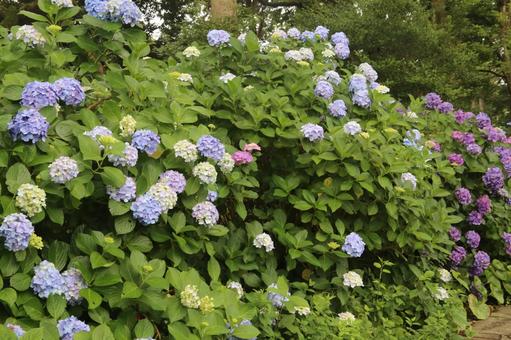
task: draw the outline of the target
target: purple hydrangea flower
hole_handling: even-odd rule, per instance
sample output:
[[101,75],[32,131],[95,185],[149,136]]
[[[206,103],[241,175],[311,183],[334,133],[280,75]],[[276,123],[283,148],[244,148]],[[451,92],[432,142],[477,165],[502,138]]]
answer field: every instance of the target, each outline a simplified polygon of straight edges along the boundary
[[462,187],[455,190],[455,195],[459,203],[463,205],[468,205],[472,203],[472,197],[470,191],[466,188]]
[[437,93],[432,92],[425,95],[425,104],[426,108],[431,109],[437,109],[440,104],[442,103],[442,99],[441,98]]
[[300,130],[305,138],[312,142],[316,142],[322,140],[324,137],[324,131],[322,127],[316,124],[308,123],[302,126]]
[[109,154],[107,155],[108,159],[114,166],[127,167],[131,167],[135,166],[138,160],[138,149],[132,146],[127,142],[125,142],[125,148],[122,155]]
[[471,212],[470,212],[467,218],[468,223],[472,225],[480,225],[485,223],[483,214],[476,210],[475,210]]
[[224,44],[228,44],[230,39],[230,34],[227,32],[223,30],[210,30],[207,35],[207,39],[210,46],[218,47]]
[[454,108],[452,104],[448,102],[443,102],[437,106],[437,110],[440,112],[445,114],[453,111]]
[[183,192],[185,188],[186,184],[186,180],[184,176],[184,175],[177,171],[172,170],[168,170],[160,175],[159,180],[159,181],[164,183],[170,187],[174,192],[178,193],[178,194]]
[[363,253],[365,249],[365,244],[363,240],[357,233],[353,232],[352,232],[346,236],[344,245],[342,246],[342,250],[349,255],[353,257],[360,257]]
[[466,251],[463,247],[459,246],[455,246],[450,255],[450,259],[454,266],[459,266],[466,256]]
[[347,110],[347,109],[346,105],[344,101],[339,99],[329,104],[328,108],[329,112],[332,116],[337,118],[346,116]]
[[491,167],[493,168],[489,168],[482,178],[484,185],[491,191],[495,193],[504,186],[504,176],[500,168],[496,167]]
[[225,152],[225,147],[220,141],[220,140],[212,136],[208,135],[203,135],[205,136],[200,137],[197,143],[197,148],[200,154],[205,157],[210,158],[217,161],[221,160]]
[[37,109],[57,104],[58,98],[54,88],[52,84],[48,82],[43,82],[35,81],[27,84],[23,90],[21,96],[21,105],[31,108]]
[[11,136],[14,141],[21,140],[25,142],[30,142],[35,143],[39,141],[45,141],[48,132],[49,124],[44,116],[42,116],[36,109],[25,109],[27,110],[22,110],[17,113],[8,124],[8,129]]
[[155,224],[158,220],[160,215],[163,211],[163,208],[159,202],[151,195],[146,194],[138,197],[131,205],[131,210],[133,213],[133,217],[140,222],[145,225]]
[[17,337],[18,338],[22,337],[25,333],[24,329],[21,326],[9,323],[8,322],[5,326],[13,332],[14,332]]
[[52,294],[64,294],[65,282],[63,277],[56,268],[54,264],[48,261],[44,260],[34,267],[34,275],[31,282],[31,287],[37,295],[41,298],[46,298]]
[[339,58],[342,60],[344,60],[348,58],[350,54],[350,49],[348,44],[338,43],[334,45],[334,51],[338,58]]
[[505,244],[505,250],[508,255],[511,255],[511,233],[504,232],[502,235],[502,239],[504,240]]
[[81,289],[84,289],[88,287],[83,278],[81,273],[78,269],[74,268],[70,268],[62,273],[62,276],[64,280],[64,287],[63,292],[66,299],[71,305],[75,305],[81,302],[82,298],[79,293]]
[[152,131],[147,129],[138,130],[133,134],[132,139],[132,146],[136,148],[141,151],[145,151],[149,155],[155,153],[160,143],[160,137],[156,133]]
[[491,126],[491,120],[489,116],[485,113],[484,112],[480,112],[476,117],[477,124],[480,129],[483,129],[488,126]]
[[329,34],[329,29],[323,26],[317,26],[314,32],[317,36],[319,36],[321,40],[328,40]]
[[475,255],[474,258],[474,262],[470,271],[471,275],[476,276],[480,276],[490,265],[490,257],[486,252],[482,251],[478,251]]
[[486,135],[487,140],[491,142],[504,142],[507,138],[505,133],[502,129],[493,127],[491,126],[487,126],[483,129]]
[[477,199],[476,203],[478,211],[482,214],[485,215],[491,212],[492,207],[491,206],[491,200],[488,195],[483,195]]
[[332,86],[329,82],[321,80],[319,81],[318,81],[314,90],[314,92],[315,96],[320,97],[325,99],[329,99],[333,96],[334,92],[334,90]]
[[53,88],[59,99],[67,105],[77,106],[85,100],[85,93],[79,81],[75,79],[71,78],[62,78],[54,82]]
[[232,154],[232,159],[234,160],[235,164],[236,165],[240,165],[247,164],[251,163],[254,159],[251,153],[247,151],[237,151]]
[[219,214],[217,209],[213,203],[207,201],[196,204],[192,209],[192,217],[196,220],[199,225],[204,225],[210,227],[216,224],[219,218]]
[[456,242],[461,240],[461,231],[457,228],[452,226],[449,231],[449,235],[452,240]]
[[79,332],[90,332],[90,327],[85,323],[79,320],[75,316],[71,316],[67,318],[58,321],[57,326],[61,340],[73,340],[75,334]]
[[448,159],[451,164],[452,165],[456,166],[460,166],[464,164],[464,160],[462,155],[461,154],[453,153],[448,156]]
[[[289,299],[289,298],[278,293],[274,292],[268,292],[267,297],[274,307],[280,308],[283,307],[284,303],[290,300]],[[270,288],[276,289],[278,288],[276,284],[272,284],[267,287]],[[290,296],[289,292],[287,292],[287,295]]]
[[462,110],[458,110],[454,113],[455,119],[455,120],[458,124],[462,124],[466,121],[474,117],[474,114],[471,112],[465,112]]
[[482,149],[479,145],[474,143],[475,144],[468,144],[466,148],[467,152],[473,155],[477,155],[481,154],[482,150]]
[[30,236],[34,233],[34,228],[31,222],[24,214],[19,213],[15,213],[9,215],[5,217],[0,227],[0,236],[5,237],[4,245],[8,250],[13,251],[20,251],[28,248]]
[[349,40],[345,33],[343,32],[335,32],[331,37],[332,44],[336,45],[337,44],[342,44],[349,45]]
[[476,232],[472,230],[471,230],[467,232],[466,231],[465,238],[470,248],[475,249],[479,246],[480,240],[480,235]]
[[120,202],[129,202],[136,198],[136,184],[135,180],[131,177],[126,177],[124,185],[119,188],[116,188],[108,185],[106,189],[110,199]]
[[206,200],[210,202],[214,202],[216,201],[218,197],[218,193],[215,191],[208,190],[208,191],[207,195]]

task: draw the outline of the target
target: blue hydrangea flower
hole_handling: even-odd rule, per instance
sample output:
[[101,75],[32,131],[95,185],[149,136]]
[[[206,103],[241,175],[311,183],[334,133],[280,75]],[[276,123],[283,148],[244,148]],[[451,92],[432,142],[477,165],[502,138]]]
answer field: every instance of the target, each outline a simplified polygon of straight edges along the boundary
[[315,88],[314,93],[317,97],[320,97],[326,99],[330,99],[333,95],[334,94],[334,90],[332,86],[329,82],[320,80],[321,81],[318,81]]
[[186,184],[186,180],[184,176],[184,175],[177,171],[172,170],[168,170],[160,175],[159,180],[159,181],[164,183],[170,187],[174,192],[178,193],[178,194],[183,192],[185,188]]
[[79,81],[75,79],[71,78],[62,78],[54,82],[53,87],[59,99],[67,105],[77,106],[85,100],[85,93]]
[[309,141],[314,142],[322,140],[324,137],[324,131],[322,127],[316,124],[308,123],[306,124],[305,124],[301,127],[301,131],[305,138],[307,138]]
[[228,44],[230,39],[230,34],[227,32],[223,30],[210,30],[207,35],[207,39],[210,46],[218,47],[224,44]]
[[328,40],[329,33],[329,29],[323,26],[317,26],[314,32],[317,36],[319,36],[321,40]]
[[204,136],[200,137],[197,143],[197,147],[200,154],[205,157],[210,158],[217,161],[221,160],[225,152],[225,148],[223,144],[218,139],[214,137],[209,135]]
[[334,85],[338,85],[341,83],[342,79],[340,75],[335,71],[330,70],[330,71],[325,72],[324,76],[325,80],[329,82]]
[[21,140],[25,142],[30,142],[35,143],[39,141],[45,141],[48,132],[49,124],[44,116],[42,116],[36,109],[25,109],[27,110],[22,110],[17,113],[8,124],[8,129],[11,136],[14,141]]
[[303,31],[301,34],[300,39],[305,42],[306,41],[314,41],[315,39],[315,33],[310,31]]
[[121,11],[120,15],[122,23],[126,24],[127,25],[134,26],[138,23],[142,21],[143,15],[139,8],[133,1],[129,0],[123,0],[121,3],[120,8],[121,6]]
[[108,1],[106,0],[85,0],[85,9],[88,14],[97,18],[102,19],[106,19],[107,15],[107,10],[106,6]]
[[5,238],[4,246],[11,251],[20,251],[28,248],[30,236],[34,233],[34,228],[31,222],[24,214],[19,213],[15,213],[9,215],[5,217],[1,226],[0,227],[0,236]]
[[84,289],[88,287],[83,278],[81,273],[78,269],[74,268],[70,268],[62,273],[62,276],[64,280],[64,295],[68,303],[75,305],[81,302],[82,298],[79,294],[81,289]]
[[160,215],[163,211],[163,209],[159,202],[152,196],[147,194],[138,197],[135,202],[131,206],[131,210],[133,213],[133,217],[140,222],[145,225],[155,224],[158,220]]
[[160,143],[160,137],[154,132],[150,130],[145,129],[143,130],[138,130],[133,134],[132,139],[132,146],[136,147],[139,151],[144,151],[148,154],[154,153],[157,149]]
[[50,179],[55,183],[59,184],[63,184],[77,177],[79,173],[78,165],[76,161],[66,156],[61,156],[49,165],[49,171]]
[[288,37],[299,40],[301,36],[301,33],[297,28],[293,27],[287,31],[287,32]]
[[64,293],[65,282],[63,277],[56,268],[54,264],[48,261],[44,260],[34,267],[34,275],[31,282],[31,287],[38,296],[42,298],[46,298],[52,294],[59,294],[59,295]]
[[328,108],[329,112],[332,116],[337,118],[346,116],[347,110],[347,109],[346,105],[344,101],[339,99],[340,100],[336,100],[330,104],[329,104]]
[[348,87],[350,92],[352,93],[363,90],[367,90],[367,81],[364,75],[360,74],[353,74],[350,78],[349,85]]
[[27,84],[23,90],[21,96],[21,104],[24,106],[37,109],[57,104],[58,98],[54,88],[52,84],[48,82],[43,82],[35,81]]
[[114,166],[127,167],[131,167],[135,166],[138,160],[138,151],[137,149],[126,142],[125,144],[125,148],[123,152],[123,156],[111,154],[108,154],[108,160],[113,163]]
[[[278,293],[269,291],[267,295],[268,300],[272,303],[273,306],[279,308],[283,307],[284,303],[290,300],[289,299],[289,298]],[[272,284],[267,287],[270,288],[276,289],[278,288],[276,284]],[[289,292],[287,292],[287,296],[290,296]]]
[[369,96],[369,92],[366,90],[356,91],[352,96],[352,100],[355,105],[365,108],[369,107],[371,104],[371,100]]
[[126,177],[124,185],[119,188],[116,188],[108,185],[106,189],[110,199],[120,202],[128,202],[133,200],[136,196],[136,185],[135,180],[131,177]]
[[112,131],[106,127],[102,126],[95,126],[92,130],[84,132],[83,135],[87,136],[93,139],[99,146],[100,144],[100,149],[104,149],[104,146],[99,142],[98,137],[111,136],[112,136]]
[[25,332],[21,326],[9,323],[8,322],[5,326],[13,332],[14,332],[17,337],[18,338],[22,337],[25,333]]
[[344,60],[348,58],[350,54],[350,49],[348,45],[347,44],[339,43],[334,46],[334,51],[338,58]]
[[346,236],[344,245],[342,246],[342,250],[349,255],[353,257],[360,257],[363,253],[365,249],[365,244],[363,240],[357,233],[353,232],[352,232]]
[[85,323],[81,321],[74,316],[69,317],[58,321],[57,326],[61,340],[73,340],[75,334],[79,332],[90,332],[90,327]]
[[345,33],[343,32],[335,32],[331,37],[332,44],[336,45],[338,44],[349,45],[349,40]]
[[371,65],[367,63],[363,63],[359,65],[358,69],[365,77],[369,82],[376,82],[377,78],[378,80],[378,75],[377,73]]
[[208,190],[207,196],[206,199],[207,201],[214,202],[216,201],[218,197],[218,193],[216,191],[212,191]]
[[415,129],[406,132],[406,136],[403,140],[403,145],[408,147],[412,147],[420,151],[423,149],[423,146],[419,144],[421,140],[421,134],[419,130]]
[[209,227],[215,225],[219,218],[219,214],[217,209],[213,203],[207,201],[196,204],[192,209],[192,217],[196,220],[199,225],[204,225]]

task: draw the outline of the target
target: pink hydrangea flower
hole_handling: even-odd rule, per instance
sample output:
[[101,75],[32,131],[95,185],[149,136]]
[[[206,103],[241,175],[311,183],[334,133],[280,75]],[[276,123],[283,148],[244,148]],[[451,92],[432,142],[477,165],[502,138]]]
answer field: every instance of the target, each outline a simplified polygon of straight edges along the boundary
[[243,151],[248,152],[257,151],[261,151],[261,147],[258,144],[254,143],[248,143],[250,144],[246,144],[243,148]]
[[246,151],[237,151],[232,154],[232,157],[235,163],[235,165],[241,165],[250,163],[253,161],[253,157],[250,152]]

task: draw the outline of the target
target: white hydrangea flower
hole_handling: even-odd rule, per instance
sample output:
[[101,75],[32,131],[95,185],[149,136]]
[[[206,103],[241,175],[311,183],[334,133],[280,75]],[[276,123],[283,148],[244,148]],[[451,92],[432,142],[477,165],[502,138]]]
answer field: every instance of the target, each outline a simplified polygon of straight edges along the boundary
[[21,40],[26,44],[32,47],[42,46],[47,42],[43,35],[39,32],[31,25],[23,25],[16,32],[15,37],[17,40]]
[[245,43],[246,37],[247,34],[245,33],[241,33],[238,37],[237,39],[242,43]]
[[162,207],[164,211],[168,210],[173,209],[177,202],[177,195],[167,184],[162,182],[158,182],[149,188],[148,194],[155,198]]
[[378,75],[377,73],[371,65],[367,63],[363,63],[359,65],[358,70],[366,77],[369,82],[374,82],[378,79]]
[[217,177],[217,173],[215,167],[211,164],[207,162],[201,162],[194,167],[192,172],[195,177],[198,177],[201,182],[205,184],[212,184],[216,182]]
[[180,293],[180,300],[183,306],[190,308],[198,309],[200,305],[200,301],[198,289],[196,285],[186,285],[184,290]]
[[385,94],[389,92],[390,92],[390,90],[387,86],[383,85],[379,84],[381,85],[378,85],[375,89],[376,91],[380,93]]
[[193,162],[198,159],[198,153],[196,145],[192,143],[187,140],[183,140],[176,142],[173,148],[174,148],[175,155],[177,158],[181,158],[186,162],[188,163]]
[[300,47],[299,52],[302,56],[302,60],[306,60],[313,61],[314,59],[314,54],[311,48],[301,48]]
[[136,129],[136,121],[133,116],[129,115],[122,116],[124,117],[119,121],[120,135],[123,137],[127,137],[132,136]]
[[233,168],[234,170],[235,162],[230,154],[226,153],[225,153],[222,159],[217,163],[222,173],[226,174],[232,172]]
[[201,53],[199,49],[197,47],[193,46],[189,46],[183,51],[183,55],[188,58],[195,57],[199,57]]
[[284,58],[287,60],[301,61],[303,60],[303,56],[299,51],[295,50],[289,50],[284,54]]
[[51,1],[53,4],[59,6],[57,7],[66,8],[73,7],[73,5],[72,0],[51,0]]
[[322,51],[322,56],[325,58],[334,58],[336,55],[334,51],[328,48]]
[[452,276],[450,272],[447,270],[443,268],[442,268],[438,269],[440,280],[446,283],[451,281],[452,280]]
[[438,287],[436,292],[434,295],[435,298],[441,301],[445,300],[449,298],[449,295],[446,289],[442,287]]
[[20,208],[24,212],[30,217],[31,217],[42,211],[46,206],[46,194],[44,190],[33,184],[25,183],[20,186],[17,191],[15,202],[16,207]]
[[407,184],[411,185],[412,189],[415,190],[417,186],[417,180],[415,176],[409,172],[408,172],[401,174],[401,182],[406,185]]
[[407,111],[405,115],[408,118],[413,119],[417,119],[418,117],[416,113],[412,111]]
[[355,317],[351,312],[343,312],[338,314],[339,319],[343,321],[355,321],[356,318]]
[[223,82],[223,83],[227,83],[237,77],[234,74],[230,73],[226,73],[219,77],[219,80]]
[[298,315],[305,316],[309,315],[311,311],[309,307],[294,307],[294,312],[298,314]]
[[235,281],[229,281],[227,284],[227,288],[234,290],[235,290],[238,295],[239,298],[241,298],[244,294],[243,286],[239,282]]
[[193,82],[193,78],[191,74],[185,73],[180,73],[180,74],[177,79],[179,80],[179,81],[192,83]]
[[260,248],[264,247],[266,252],[271,252],[274,248],[274,244],[269,234],[265,233],[261,233],[256,236],[253,242],[253,244],[256,248]]
[[348,273],[343,274],[343,284],[346,286],[353,288],[358,287],[362,287],[364,286],[362,278],[359,274],[353,271],[346,272]]
[[347,122],[343,127],[344,132],[350,135],[355,135],[361,132],[362,130],[360,124],[355,121],[349,121],[351,122]]

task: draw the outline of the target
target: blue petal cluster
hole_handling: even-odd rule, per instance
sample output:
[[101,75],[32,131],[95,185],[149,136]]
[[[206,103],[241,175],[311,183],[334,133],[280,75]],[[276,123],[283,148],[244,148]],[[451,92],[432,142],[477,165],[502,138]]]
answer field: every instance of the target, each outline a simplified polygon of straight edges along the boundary
[[39,141],[45,141],[48,132],[49,124],[44,116],[42,116],[36,109],[25,109],[27,110],[22,110],[17,113],[8,124],[8,129],[11,136],[14,141],[21,140],[25,142],[30,142],[35,143]]
[[344,60],[348,58],[350,54],[350,49],[348,45],[342,44],[339,43],[334,46],[334,51],[338,58]]
[[52,84],[48,82],[43,82],[35,81],[27,84],[23,90],[21,96],[21,104],[24,106],[37,109],[57,104],[58,100],[58,97]]
[[336,32],[331,36],[331,40],[334,45],[340,44],[349,45],[349,40],[345,33],[343,32]]
[[341,83],[342,79],[340,75],[335,71],[330,70],[330,71],[325,72],[324,77],[324,79],[334,85],[338,85]]
[[[100,144],[99,139],[98,141],[98,137],[107,136],[112,136],[112,131],[106,127],[102,126],[95,126],[92,130],[84,132],[83,134],[93,139],[96,143]],[[105,147],[101,145],[100,146],[100,148],[102,149]]]
[[[272,292],[268,292],[267,297],[274,307],[281,308],[285,302],[289,301],[289,298],[278,293]],[[269,288],[274,288],[274,289],[278,288],[276,284],[272,284],[267,287]],[[289,293],[289,291],[287,295],[291,295]]]
[[143,14],[135,3],[131,0],[85,0],[85,8],[88,14],[97,18],[113,22],[121,22],[128,25],[133,26],[142,21]]
[[230,34],[227,32],[223,30],[210,30],[207,35],[207,39],[210,46],[218,47],[219,46],[229,43],[230,38]]
[[124,185],[119,188],[115,188],[107,185],[107,192],[110,198],[111,199],[120,202],[128,202],[133,200],[136,196],[136,185],[135,180],[131,177],[126,177]]
[[301,127],[301,131],[305,138],[307,138],[309,141],[314,142],[322,140],[324,137],[324,131],[322,127],[316,124],[308,123],[306,124],[305,124]]
[[218,193],[215,191],[209,191],[209,189],[207,195],[206,199],[207,201],[214,202],[216,201],[218,197]]
[[174,192],[178,193],[178,194],[183,192],[185,188],[186,184],[186,180],[184,176],[184,175],[177,171],[171,170],[165,172],[160,175],[159,181],[164,183],[170,187]]
[[73,340],[75,334],[79,332],[90,332],[90,327],[85,323],[81,321],[74,316],[69,317],[58,321],[57,326],[61,340]]
[[353,74],[350,79],[349,86],[349,90],[352,94],[352,100],[355,105],[366,108],[371,105],[371,101],[369,97],[369,93],[366,79],[364,75],[360,74]]
[[44,260],[34,267],[34,275],[31,283],[31,287],[38,296],[42,298],[46,298],[52,294],[63,294],[65,285],[64,278],[56,268],[54,264],[48,261]]
[[212,136],[208,135],[203,135],[205,136],[200,137],[197,143],[197,147],[200,154],[205,157],[210,158],[217,161],[221,160],[225,152],[225,148],[223,144],[216,138]]
[[297,28],[293,27],[287,31],[288,38],[292,38],[297,40],[300,39],[301,35],[301,33]]
[[329,104],[328,108],[329,112],[332,116],[337,118],[346,116],[347,110],[347,109],[346,105],[344,101],[339,99],[340,100],[336,100],[330,104]]
[[125,144],[125,148],[123,152],[123,156],[111,154],[108,154],[108,160],[113,163],[114,166],[128,167],[132,167],[135,166],[138,160],[138,151],[137,149],[126,142]]
[[365,244],[363,240],[357,233],[353,232],[352,232],[346,236],[344,245],[342,246],[342,250],[349,255],[353,257],[360,257],[363,253],[365,249]]
[[161,213],[162,213],[163,209],[159,202],[151,195],[145,195],[139,196],[131,206],[131,210],[133,213],[133,217],[141,223],[145,225],[155,224],[158,220]]
[[79,81],[75,79],[71,78],[62,78],[54,82],[53,88],[59,99],[67,105],[77,106],[85,100],[85,93]]
[[106,19],[107,17],[107,7],[106,9],[107,1],[105,0],[85,0],[85,9],[88,14],[97,18],[102,19]]
[[216,224],[219,218],[219,214],[217,209],[210,201],[207,201],[196,204],[192,209],[192,217],[196,220],[198,224],[208,226],[212,226]]
[[317,26],[314,32],[317,36],[319,36],[321,40],[328,40],[329,34],[329,29],[323,26]]
[[154,132],[150,130],[145,129],[141,130],[137,130],[133,135],[131,145],[141,151],[145,151],[148,155],[154,153],[157,149],[160,143],[160,137]]
[[314,90],[314,94],[318,97],[324,98],[325,99],[329,99],[333,96],[334,92],[333,86],[327,81],[321,80],[319,81],[318,81]]
[[87,288],[87,285],[83,279],[81,272],[75,268],[71,268],[61,273],[64,280],[64,295],[66,299],[71,305],[75,305],[79,303],[82,299],[79,293],[81,289]]
[[24,214],[19,213],[15,213],[9,215],[5,217],[1,226],[0,227],[0,236],[5,238],[4,244],[7,249],[11,251],[20,251],[28,248],[30,236],[34,233],[34,228],[31,222]]
[[314,41],[315,39],[315,33],[310,31],[303,31],[301,34],[300,39],[305,42],[308,41]]

